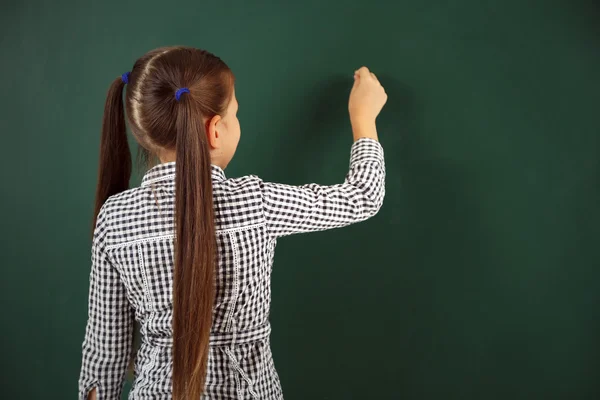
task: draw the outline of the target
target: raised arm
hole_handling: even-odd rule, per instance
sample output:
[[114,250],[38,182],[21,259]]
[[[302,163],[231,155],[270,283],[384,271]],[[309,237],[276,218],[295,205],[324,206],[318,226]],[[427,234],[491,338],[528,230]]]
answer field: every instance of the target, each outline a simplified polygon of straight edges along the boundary
[[382,205],[385,192],[385,167],[383,150],[378,140],[375,120],[387,99],[385,92],[375,75],[365,67],[355,72],[355,81],[349,100],[349,110],[355,141],[351,149],[350,168],[344,183],[330,186],[313,185],[295,186],[273,183],[262,183],[263,208],[268,228],[272,235],[277,237],[292,234],[337,228],[364,220],[376,214]]

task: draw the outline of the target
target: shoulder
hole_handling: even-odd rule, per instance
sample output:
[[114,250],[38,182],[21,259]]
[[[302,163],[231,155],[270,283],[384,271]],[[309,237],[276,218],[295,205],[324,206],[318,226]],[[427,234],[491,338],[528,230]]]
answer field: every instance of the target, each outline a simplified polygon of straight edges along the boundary
[[137,206],[142,203],[151,192],[150,188],[146,186],[142,186],[129,189],[109,197],[102,208],[106,208],[106,212],[114,215],[123,210],[128,208]]
[[262,179],[255,175],[247,175],[239,177],[231,178],[214,183],[213,185],[213,194],[216,201],[221,200],[226,198],[234,200],[238,199],[243,200],[258,199],[262,198],[262,194],[264,183]]
[[129,210],[137,208],[143,203],[148,191],[145,187],[136,187],[111,196],[106,200],[101,209],[98,216],[98,223],[102,223],[110,226],[115,220],[119,218]]
[[264,223],[262,187],[262,180],[258,177],[254,175],[248,175],[215,182],[213,189],[214,206],[216,214],[216,226],[217,230],[239,229],[250,225],[254,225]]
[[141,215],[148,204],[147,198],[152,195],[148,187],[136,187],[111,196],[105,201],[98,214],[94,235],[94,242],[99,243],[110,244],[114,241],[117,228],[136,215]]
[[220,182],[216,187],[217,191],[220,187],[221,188],[233,191],[248,192],[259,190],[262,186],[263,182],[262,179],[255,175],[247,175],[241,177],[229,178]]

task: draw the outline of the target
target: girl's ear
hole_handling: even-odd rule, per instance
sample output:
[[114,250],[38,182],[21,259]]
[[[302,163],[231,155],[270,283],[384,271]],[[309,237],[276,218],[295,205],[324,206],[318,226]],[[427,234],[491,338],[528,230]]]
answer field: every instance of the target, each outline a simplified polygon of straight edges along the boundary
[[218,124],[221,120],[221,116],[215,114],[215,116],[207,120],[206,125],[206,129],[207,139],[211,149],[218,149],[220,146],[218,127]]

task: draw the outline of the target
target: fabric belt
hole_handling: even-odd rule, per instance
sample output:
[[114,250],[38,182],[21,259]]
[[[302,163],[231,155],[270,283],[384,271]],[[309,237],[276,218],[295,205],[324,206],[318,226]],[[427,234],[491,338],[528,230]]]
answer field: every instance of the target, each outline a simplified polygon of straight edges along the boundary
[[[242,331],[220,332],[211,332],[209,342],[209,346],[233,346],[239,344],[250,343],[262,340],[269,337],[271,331],[271,327],[269,323]],[[172,346],[172,338],[168,337],[153,337],[148,339],[148,344],[153,345],[168,347]]]

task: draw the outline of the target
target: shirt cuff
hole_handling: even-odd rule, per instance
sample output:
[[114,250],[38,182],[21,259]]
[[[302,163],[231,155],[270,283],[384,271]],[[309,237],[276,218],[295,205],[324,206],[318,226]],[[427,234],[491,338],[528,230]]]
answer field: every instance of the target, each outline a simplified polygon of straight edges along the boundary
[[384,153],[383,148],[377,140],[369,138],[361,138],[354,142],[351,149],[350,164],[351,166],[359,163],[370,162],[375,162],[383,164],[384,158]]

